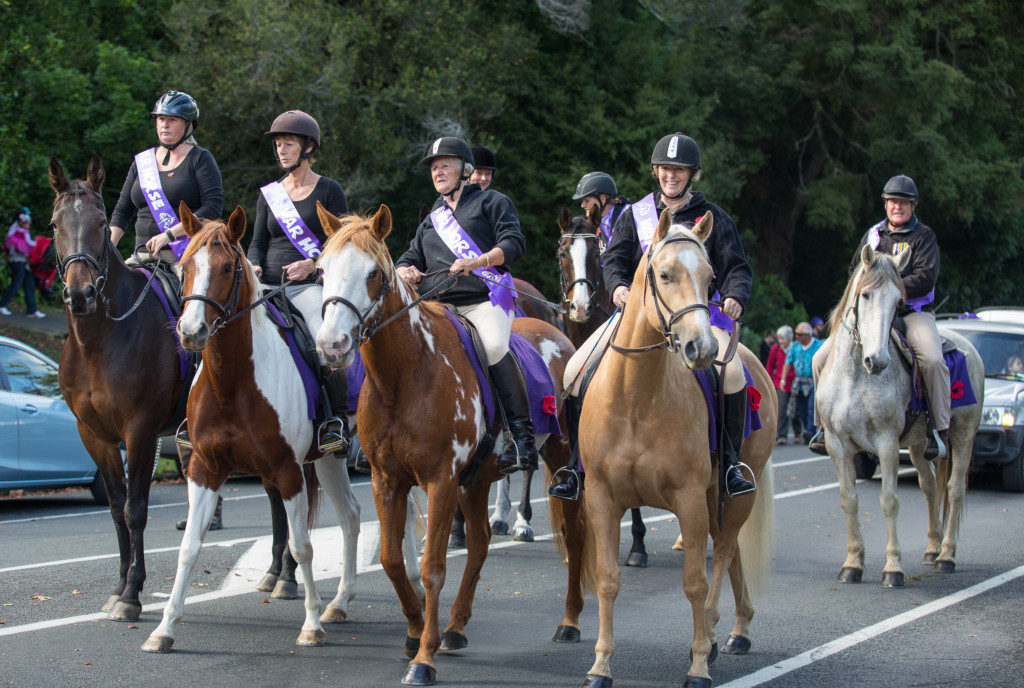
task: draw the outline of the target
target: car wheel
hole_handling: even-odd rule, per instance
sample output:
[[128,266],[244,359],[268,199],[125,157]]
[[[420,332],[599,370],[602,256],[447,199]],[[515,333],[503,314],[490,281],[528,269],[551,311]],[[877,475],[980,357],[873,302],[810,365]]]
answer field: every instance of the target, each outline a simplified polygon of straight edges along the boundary
[[865,452],[859,452],[854,457],[855,474],[858,479],[870,479],[873,477],[878,464],[877,460],[871,455]]
[[1012,492],[1024,492],[1024,447],[1023,445],[1013,460],[1007,464],[1002,466],[1002,486],[1005,491]]
[[92,483],[90,485],[90,491],[96,504],[102,506],[109,506],[109,501],[101,473],[97,472]]

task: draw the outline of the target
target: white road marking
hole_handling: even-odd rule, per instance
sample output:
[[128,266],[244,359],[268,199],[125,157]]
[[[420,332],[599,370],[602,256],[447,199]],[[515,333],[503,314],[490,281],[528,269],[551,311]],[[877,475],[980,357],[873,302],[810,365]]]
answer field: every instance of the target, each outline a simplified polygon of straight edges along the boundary
[[811,457],[793,460],[772,464],[777,468],[823,461],[831,461],[831,457],[827,456],[813,456]]
[[[12,524],[56,519],[73,518],[98,515],[105,515],[110,516],[111,511],[108,509],[94,511],[71,513],[31,517],[8,520],[0,520],[0,526]],[[147,507],[150,510],[174,507],[188,506],[187,501],[162,504],[151,504]],[[237,501],[262,497],[266,496],[266,492],[261,492],[257,494],[229,497],[225,497],[223,501]]]

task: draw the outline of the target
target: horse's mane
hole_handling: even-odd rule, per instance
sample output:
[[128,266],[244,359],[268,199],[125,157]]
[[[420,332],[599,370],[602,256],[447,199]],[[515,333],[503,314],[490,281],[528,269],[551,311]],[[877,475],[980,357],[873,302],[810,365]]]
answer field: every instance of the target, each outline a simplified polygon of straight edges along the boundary
[[[227,233],[227,227],[225,223],[219,220],[204,220],[200,231],[191,238],[179,262],[183,262],[204,247],[211,247],[211,250],[217,250],[230,260],[234,260],[235,254],[231,247],[233,245]],[[249,266],[249,269],[243,270],[243,280],[247,285],[252,286],[255,279],[253,271],[241,248],[236,246],[244,264]]]
[[903,298],[905,298],[905,289],[896,266],[894,258],[884,253],[876,252],[875,259],[870,266],[865,266],[862,260],[858,260],[858,266],[848,283],[841,299],[829,316],[830,335],[835,333],[841,326],[844,315],[853,299],[863,290],[877,287],[887,282],[892,282],[897,285]]

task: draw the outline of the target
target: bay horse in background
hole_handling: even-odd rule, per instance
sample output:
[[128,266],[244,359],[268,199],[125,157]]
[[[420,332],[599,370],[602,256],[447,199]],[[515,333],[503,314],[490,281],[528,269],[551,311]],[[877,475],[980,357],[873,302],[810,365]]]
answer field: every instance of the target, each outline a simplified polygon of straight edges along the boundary
[[[591,531],[596,540],[595,576],[600,623],[595,662],[584,685],[599,688],[611,687],[610,659],[614,652],[613,609],[620,585],[620,570],[617,563],[621,520],[626,509],[643,505],[669,510],[676,515],[684,542],[683,589],[690,603],[693,621],[692,662],[683,686],[687,688],[709,688],[712,684],[707,668],[717,655],[715,627],[719,619],[718,603],[726,571],[729,575],[735,598],[736,620],[723,652],[744,653],[750,649],[749,626],[754,611],[746,581],[749,575],[755,593],[767,576],[771,561],[773,484],[770,456],[774,445],[777,409],[772,381],[756,356],[740,344],[737,351],[761,395],[759,411],[762,425],[743,442],[742,459],[759,479],[756,493],[724,498],[721,522],[718,518],[718,480],[710,456],[707,403],[694,371],[711,367],[719,348],[711,329],[706,294],[713,273],[704,245],[714,226],[709,212],[691,230],[682,225],[671,226],[670,214],[664,211],[650,246],[636,270],[632,288],[609,350],[597,368],[583,402],[579,438],[581,457],[587,475],[584,493]],[[714,568],[710,587],[704,563],[708,534],[714,539]]]
[[[437,681],[433,658],[438,649],[453,651],[467,646],[466,627],[491,535],[486,513],[490,483],[500,477],[492,459],[495,448],[488,443],[478,451],[488,432],[483,393],[470,360],[443,305],[432,301],[417,302],[416,292],[398,278],[384,240],[391,229],[391,215],[385,205],[370,220],[353,215],[339,220],[318,205],[319,218],[329,238],[317,263],[324,280],[324,320],[316,341],[326,363],[344,368],[352,363],[358,346],[366,369],[357,415],[362,446],[372,466],[372,484],[381,530],[381,562],[397,593],[408,622],[405,643],[406,655],[412,659],[402,683],[427,686]],[[568,587],[564,615],[554,640],[579,642],[579,614],[583,605],[580,576],[585,555],[585,513],[582,502],[552,504],[553,531],[568,567]],[[402,556],[403,527],[409,491],[417,485],[425,489],[428,500],[428,527],[420,573],[427,592],[425,602],[414,594]],[[544,322],[518,317],[511,328],[540,351],[554,381],[558,417],[565,428],[560,392],[561,375],[573,349],[562,333]],[[457,502],[466,514],[468,553],[462,580],[443,636],[438,629],[440,595],[445,579],[448,538]],[[567,435],[537,437],[542,457],[551,470],[564,466],[570,457]],[[459,483],[468,467],[472,475],[462,487]]]
[[[601,267],[600,228],[600,210],[594,205],[586,217],[573,217],[568,207],[563,206],[556,222],[561,232],[556,255],[558,263],[562,305],[567,309],[562,316],[563,330],[577,349],[583,345],[593,332],[610,318],[615,309],[605,283]],[[634,567],[646,567],[649,560],[644,541],[646,530],[639,508],[630,508],[632,543],[624,565]]]
[[[326,636],[321,623],[345,622],[349,603],[355,595],[359,509],[349,482],[345,460],[334,455],[319,456],[314,438],[307,388],[282,331],[271,317],[267,304],[259,300],[260,288],[254,271],[238,244],[247,226],[244,211],[238,206],[226,224],[218,220],[202,223],[181,203],[178,213],[190,242],[180,261],[185,307],[176,327],[183,347],[203,353],[203,361],[189,397],[187,419],[193,447],[187,478],[189,511],[173,587],[159,626],[152,632],[142,649],[162,653],[172,650],[174,625],[182,615],[187,586],[216,506],[219,491],[232,469],[256,475],[279,492],[287,514],[290,552],[297,563],[305,588],[305,618],[297,645],[322,645]],[[308,530],[316,510],[318,484],[323,486],[334,506],[342,532],[343,570],[337,594],[322,613],[312,571],[312,549]],[[415,549],[408,549],[412,571],[415,576]],[[303,465],[313,461],[313,471]]]
[[891,333],[898,305],[905,296],[900,273],[911,255],[908,249],[893,257],[864,246],[856,269],[830,319],[833,348],[820,373],[814,394],[824,430],[826,446],[838,473],[841,501],[848,528],[848,552],[838,579],[851,584],[861,580],[864,566],[864,543],[860,528],[854,459],[860,451],[878,456],[882,479],[880,504],[887,522],[886,561],[881,578],[882,587],[903,587],[904,581],[897,531],[897,483],[900,446],[908,448],[928,509],[927,545],[923,561],[938,573],[954,572],[958,536],[974,439],[981,419],[984,394],[984,365],[978,353],[968,341],[951,330],[940,328],[940,333],[953,342],[965,357],[968,374],[977,402],[952,409],[949,435],[952,456],[932,462],[924,458],[928,431],[923,413],[906,426],[913,381],[901,363]]

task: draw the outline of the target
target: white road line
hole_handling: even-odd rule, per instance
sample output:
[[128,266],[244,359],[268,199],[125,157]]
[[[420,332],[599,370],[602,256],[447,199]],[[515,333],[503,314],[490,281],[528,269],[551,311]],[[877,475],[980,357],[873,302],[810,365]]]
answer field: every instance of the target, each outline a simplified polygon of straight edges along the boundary
[[775,468],[779,468],[821,461],[831,461],[831,457],[827,456],[813,456],[811,457],[787,461],[779,463],[774,463]]
[[971,598],[1024,576],[1024,565],[1015,568],[959,591],[924,604],[876,623],[790,658],[724,684],[719,688],[751,688],[761,685],[897,628]]

